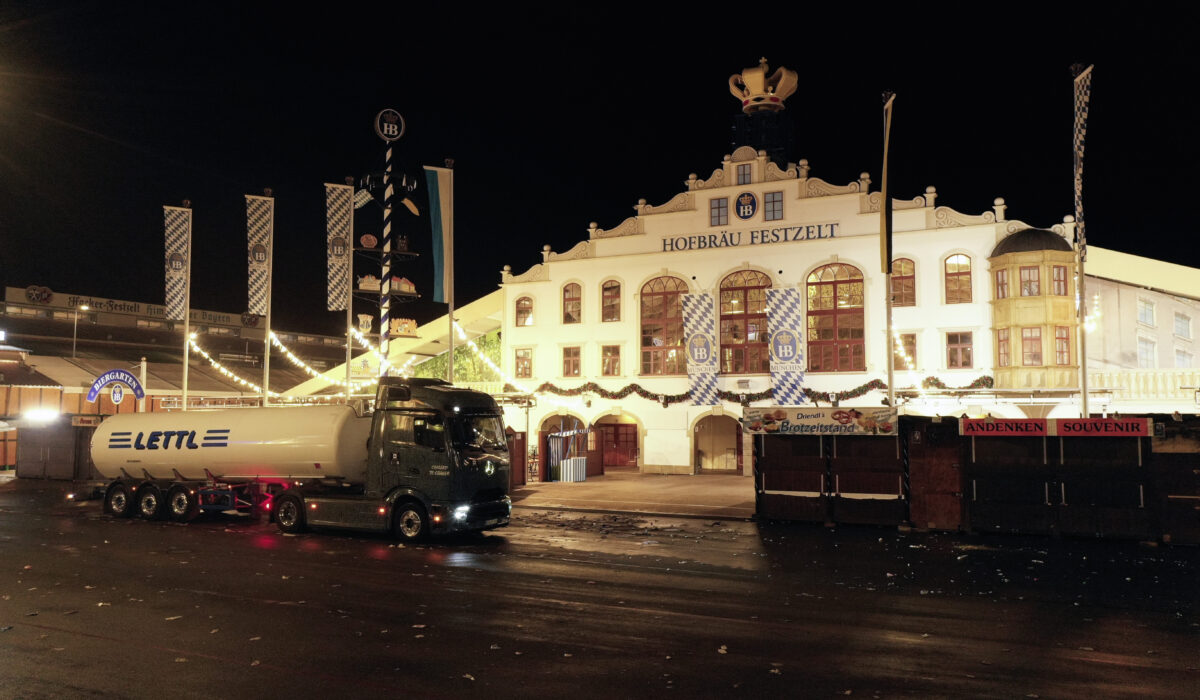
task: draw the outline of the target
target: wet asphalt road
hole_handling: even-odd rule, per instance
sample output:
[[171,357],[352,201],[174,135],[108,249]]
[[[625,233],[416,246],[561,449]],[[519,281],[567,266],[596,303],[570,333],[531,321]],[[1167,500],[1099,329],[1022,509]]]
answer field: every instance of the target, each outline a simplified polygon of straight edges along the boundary
[[311,698],[388,696],[521,698],[896,697],[1184,698],[1200,696],[1200,549],[1124,543],[896,532],[892,529],[843,528],[518,510],[513,527],[409,548],[382,536],[335,533],[283,536],[272,525],[224,515],[185,525],[107,518],[97,502],[67,505],[56,491],[0,484],[0,698]]

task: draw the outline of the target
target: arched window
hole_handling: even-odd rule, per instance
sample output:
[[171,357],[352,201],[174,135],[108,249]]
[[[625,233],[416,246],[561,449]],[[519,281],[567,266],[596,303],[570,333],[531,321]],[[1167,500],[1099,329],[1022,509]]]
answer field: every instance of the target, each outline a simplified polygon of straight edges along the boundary
[[641,374],[648,375],[686,374],[682,302],[682,296],[688,292],[688,287],[683,280],[673,277],[658,277],[647,282],[641,289],[640,299],[641,325]]
[[563,286],[562,301],[562,323],[567,324],[581,323],[581,286],[577,283],[571,283]]
[[533,325],[533,301],[531,297],[522,297],[516,300],[515,311],[515,326],[529,326]]
[[766,291],[771,285],[770,277],[760,272],[743,269],[728,276],[720,283],[720,319],[721,373],[729,374],[752,373],[764,373],[769,371],[769,362],[766,309]]
[[601,318],[602,322],[620,321],[621,317],[621,284],[613,279],[602,283],[602,313]]
[[964,303],[972,303],[971,259],[968,255],[956,254],[948,257],[945,262],[945,295],[947,304]]
[[911,259],[901,258],[893,261],[892,266],[892,303],[894,307],[915,305],[915,264]]
[[809,275],[807,281],[807,342],[809,371],[820,372],[845,371],[860,371],[865,369],[864,332],[864,285],[861,271],[850,265],[836,263],[819,267]]

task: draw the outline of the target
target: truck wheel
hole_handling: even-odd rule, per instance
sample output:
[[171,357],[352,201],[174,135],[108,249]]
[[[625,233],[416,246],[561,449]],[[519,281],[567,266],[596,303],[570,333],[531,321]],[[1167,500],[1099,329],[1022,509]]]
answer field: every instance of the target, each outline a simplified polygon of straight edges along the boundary
[[130,495],[129,488],[124,484],[118,483],[111,486],[106,495],[104,503],[104,511],[118,518],[126,518],[133,514],[133,500]]
[[177,485],[170,489],[167,495],[167,511],[170,518],[176,522],[187,522],[195,518],[199,511],[197,497],[187,486]]
[[157,487],[152,485],[147,485],[138,490],[136,503],[138,512],[144,519],[153,520],[161,518],[164,504],[161,490]]
[[280,531],[291,534],[303,532],[305,528],[304,508],[300,498],[288,495],[277,498],[274,505],[276,523]]
[[397,537],[407,542],[415,542],[424,541],[429,533],[429,526],[425,510],[419,503],[412,501],[405,501],[397,506],[394,522],[394,532]]

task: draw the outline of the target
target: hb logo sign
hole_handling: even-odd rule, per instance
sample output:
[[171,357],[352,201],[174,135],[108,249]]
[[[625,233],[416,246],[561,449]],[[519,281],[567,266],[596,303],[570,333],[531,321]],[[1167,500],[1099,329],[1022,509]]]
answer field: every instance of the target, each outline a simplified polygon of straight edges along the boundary
[[396,110],[390,109],[385,109],[376,115],[375,122],[375,130],[377,135],[386,142],[392,142],[397,140],[402,137],[405,131],[405,123],[403,118]]

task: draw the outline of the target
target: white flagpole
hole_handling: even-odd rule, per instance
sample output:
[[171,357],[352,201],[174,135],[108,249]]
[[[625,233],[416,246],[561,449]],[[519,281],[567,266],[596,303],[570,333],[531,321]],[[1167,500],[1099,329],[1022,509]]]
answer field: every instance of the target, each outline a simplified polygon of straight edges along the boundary
[[[271,317],[273,262],[274,205],[274,204],[272,199],[267,231],[266,310],[265,318],[266,332],[264,347],[263,403],[264,407],[269,405],[269,385],[272,323]],[[272,197],[272,190],[268,188],[263,191],[265,197]]]

